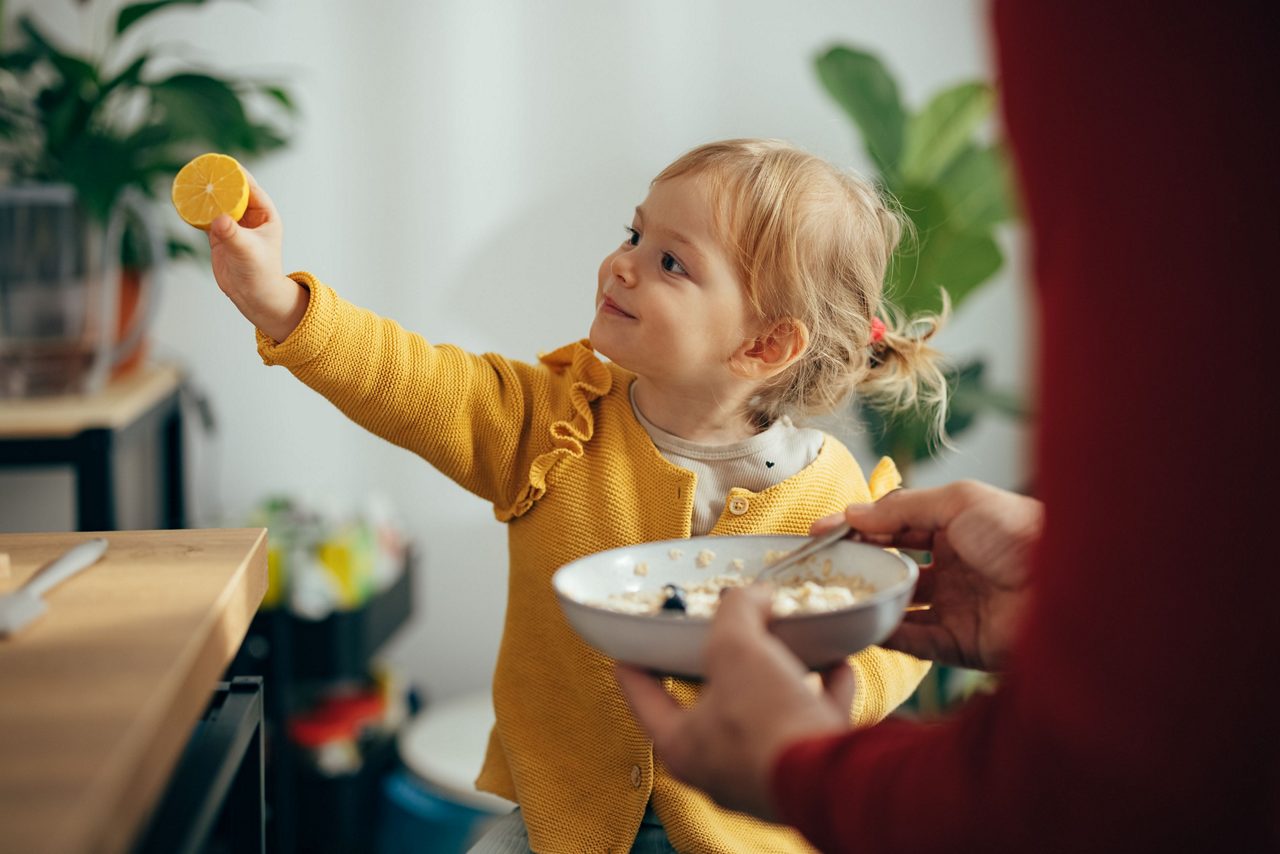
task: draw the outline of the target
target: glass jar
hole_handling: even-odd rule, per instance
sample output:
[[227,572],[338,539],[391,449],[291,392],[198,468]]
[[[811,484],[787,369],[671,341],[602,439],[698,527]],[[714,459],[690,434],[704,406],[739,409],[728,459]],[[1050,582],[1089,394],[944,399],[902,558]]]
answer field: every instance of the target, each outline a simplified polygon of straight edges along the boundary
[[[154,313],[157,272],[163,257],[163,243],[138,195],[126,192],[103,225],[85,213],[73,187],[53,183],[0,187],[0,398],[96,392],[101,389],[113,367],[127,359],[138,347]],[[127,225],[137,249],[138,267],[145,272],[139,306],[126,328],[118,334],[122,273],[121,254]]]

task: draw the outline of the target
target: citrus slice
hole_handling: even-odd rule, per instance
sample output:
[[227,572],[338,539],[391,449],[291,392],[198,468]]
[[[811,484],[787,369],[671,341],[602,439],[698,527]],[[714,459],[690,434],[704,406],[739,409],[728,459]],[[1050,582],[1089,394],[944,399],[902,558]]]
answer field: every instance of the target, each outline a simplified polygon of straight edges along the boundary
[[242,217],[248,205],[250,189],[248,176],[238,162],[227,154],[206,153],[195,158],[181,168],[174,179],[171,196],[175,209],[186,223],[206,231],[218,216],[225,213],[237,221]]

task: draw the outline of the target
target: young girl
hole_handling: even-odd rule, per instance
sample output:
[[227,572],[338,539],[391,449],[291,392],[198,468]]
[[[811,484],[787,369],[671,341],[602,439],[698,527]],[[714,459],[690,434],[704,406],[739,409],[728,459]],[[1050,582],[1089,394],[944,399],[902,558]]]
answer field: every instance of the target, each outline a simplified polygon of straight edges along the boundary
[[[855,389],[898,404],[942,404],[946,388],[928,339],[938,322],[930,317],[926,334],[910,336],[885,327],[881,282],[900,231],[899,221],[868,184],[784,143],[765,140],[735,140],[704,145],[684,155],[655,178],[618,247],[600,265],[590,337],[526,363],[435,344],[343,301],[310,273],[282,274],[280,218],[267,195],[254,184],[250,210],[238,225],[224,216],[210,228],[214,273],[221,288],[256,327],[263,362],[284,366],[367,429],[420,455],[465,488],[487,499],[509,530],[509,601],[493,687],[496,722],[477,786],[521,805],[482,840],[476,851],[613,852],[657,840],[659,851],[740,852],[809,850],[798,833],[718,808],[704,795],[673,780],[653,755],[617,688],[610,660],[582,642],[564,621],[549,581],[556,568],[583,555],[628,544],[700,534],[807,533],[814,519],[881,496],[900,482],[892,462],[884,458],[867,481],[849,452],[834,437],[794,424],[790,416],[836,411]],[[875,723],[911,694],[929,665],[901,654],[872,647],[848,659],[859,684],[850,719],[859,724]],[[697,686],[668,678],[667,689],[681,702],[693,703]]]

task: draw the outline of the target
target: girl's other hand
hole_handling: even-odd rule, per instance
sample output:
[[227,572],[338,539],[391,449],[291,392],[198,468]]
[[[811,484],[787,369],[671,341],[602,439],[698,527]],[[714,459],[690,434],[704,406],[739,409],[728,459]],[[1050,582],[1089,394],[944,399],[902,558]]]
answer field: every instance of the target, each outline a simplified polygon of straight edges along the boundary
[[282,255],[283,226],[278,211],[269,196],[246,170],[250,185],[248,207],[238,223],[225,214],[214,220],[208,231],[214,276],[219,286],[248,320],[276,342],[281,342],[295,329],[305,313],[309,298],[309,290],[283,274]]

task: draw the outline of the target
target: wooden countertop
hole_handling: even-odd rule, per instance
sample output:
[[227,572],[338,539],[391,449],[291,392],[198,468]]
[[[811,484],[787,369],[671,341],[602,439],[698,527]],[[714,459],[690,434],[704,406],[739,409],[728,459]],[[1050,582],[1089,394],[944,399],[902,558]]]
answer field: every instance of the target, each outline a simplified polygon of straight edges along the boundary
[[109,384],[100,392],[90,395],[65,395],[29,398],[5,398],[0,406],[0,438],[67,438],[89,428],[119,428],[132,423],[177,387],[181,380],[181,372],[172,365],[147,363]]
[[10,557],[11,575],[0,579],[0,594],[14,589],[37,569],[75,543],[105,535],[110,544],[102,560],[45,594],[48,611],[15,636],[0,639],[0,852],[115,852],[127,850],[144,826],[216,684],[237,651],[267,587],[266,529],[232,529],[0,535],[0,551]]

